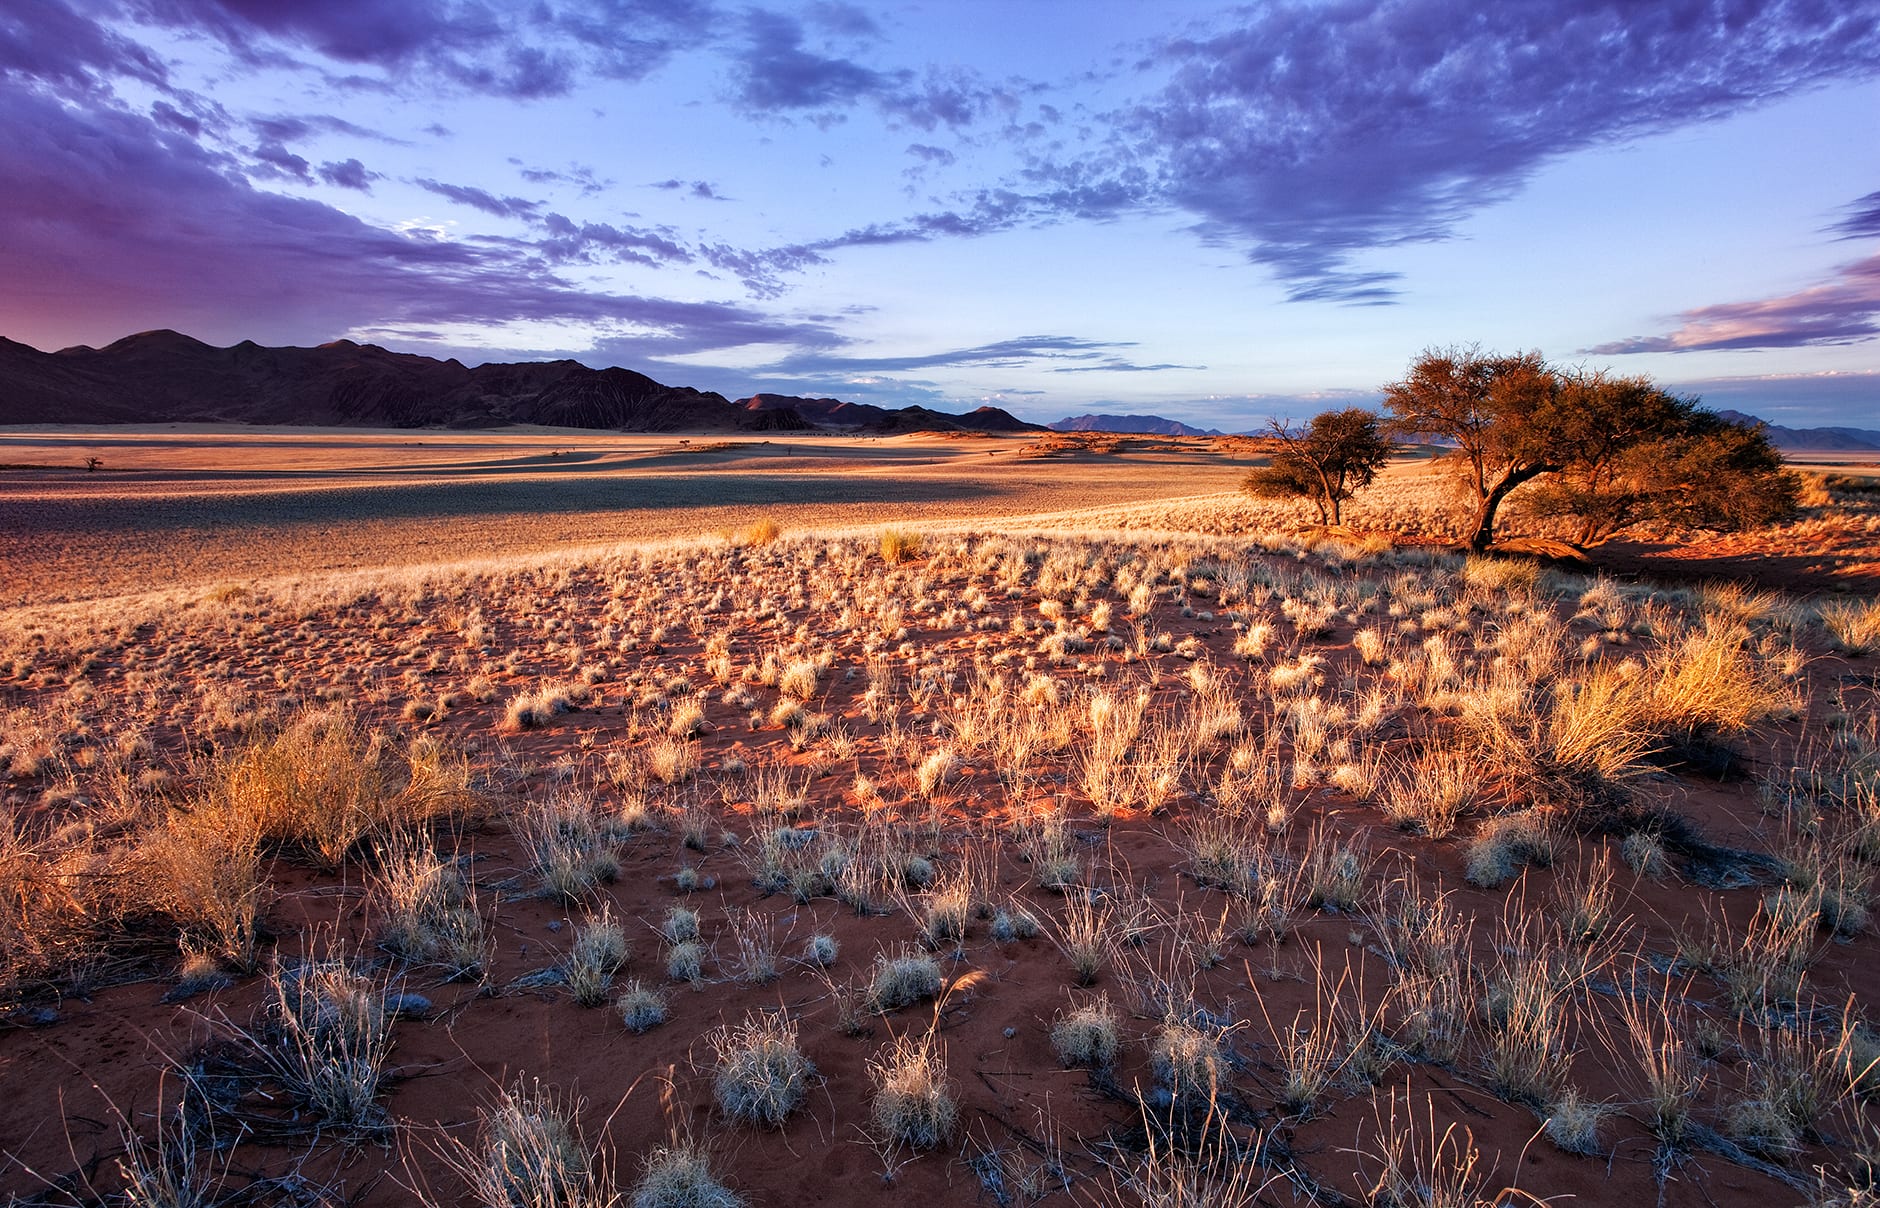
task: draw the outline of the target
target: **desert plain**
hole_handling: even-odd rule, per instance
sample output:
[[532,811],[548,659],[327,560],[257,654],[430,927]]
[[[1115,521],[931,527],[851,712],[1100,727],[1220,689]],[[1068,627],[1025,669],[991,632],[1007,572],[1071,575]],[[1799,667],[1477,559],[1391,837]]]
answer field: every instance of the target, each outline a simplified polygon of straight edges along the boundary
[[1246,440],[1100,436],[676,437],[537,430],[385,432],[169,427],[0,432],[0,1188],[13,1204],[1089,1204],[1868,1203],[1880,1166],[1880,1026],[1872,875],[1880,856],[1880,476],[1870,464],[1814,464],[1797,520],[1747,534],[1678,533],[1599,548],[1589,565],[1456,553],[1454,508],[1428,455],[1400,458],[1330,532],[1235,488],[1260,451]]

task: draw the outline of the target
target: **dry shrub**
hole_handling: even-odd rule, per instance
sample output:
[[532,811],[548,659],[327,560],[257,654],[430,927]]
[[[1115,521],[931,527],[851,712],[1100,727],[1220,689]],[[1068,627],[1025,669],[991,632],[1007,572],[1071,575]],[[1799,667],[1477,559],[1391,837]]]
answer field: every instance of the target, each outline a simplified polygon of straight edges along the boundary
[[328,1124],[350,1130],[375,1132],[388,1128],[388,1116],[378,1099],[392,1045],[391,1018],[385,1003],[387,985],[356,972],[344,960],[328,959],[276,970],[270,979],[277,1037],[256,1047],[264,1062],[295,1098]]
[[406,961],[440,963],[452,980],[480,975],[488,965],[490,939],[468,883],[456,859],[444,859],[429,847],[396,838],[378,857],[379,869],[371,888],[382,917],[379,928],[380,946]]
[[100,892],[104,883],[97,874],[105,858],[88,826],[67,827],[52,833],[34,832],[9,812],[0,815],[0,1010],[12,1004],[38,984],[62,981],[99,954],[109,938],[104,931],[112,925],[111,913],[123,905]]
[[[620,1203],[607,1157],[590,1152],[578,1122],[580,1105],[534,1083],[526,1088],[519,1082],[511,1089],[503,1091],[494,1105],[482,1112],[479,1142],[475,1148],[454,1136],[446,1137],[435,1150],[442,1163],[466,1185],[473,1202],[488,1208],[612,1208]],[[426,1192],[420,1192],[419,1202],[429,1208],[441,1203]]]
[[921,533],[897,529],[887,529],[882,532],[879,543],[880,552],[885,563],[896,564],[913,560],[921,556],[923,549],[923,541]]
[[260,817],[212,794],[189,809],[178,811],[139,841],[131,857],[134,890],[143,909],[171,921],[179,930],[183,950],[208,953],[245,971],[255,968],[259,921],[272,892],[267,876]]

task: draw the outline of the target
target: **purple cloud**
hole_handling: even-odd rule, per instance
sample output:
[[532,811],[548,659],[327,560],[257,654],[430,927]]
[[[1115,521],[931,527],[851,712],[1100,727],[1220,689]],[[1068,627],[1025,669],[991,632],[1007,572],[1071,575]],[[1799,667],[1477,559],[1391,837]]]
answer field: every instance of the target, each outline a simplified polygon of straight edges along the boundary
[[319,177],[330,185],[366,192],[370,192],[370,182],[381,178],[381,174],[369,172],[358,158],[350,158],[344,161],[323,163],[318,172]]
[[110,78],[127,77],[158,87],[167,86],[168,72],[161,60],[144,47],[77,12],[58,0],[11,0],[0,12],[0,80],[32,80],[55,85],[74,93],[98,95]]
[[649,266],[691,263],[694,255],[664,233],[631,227],[623,228],[604,223],[577,223],[559,213],[551,212],[542,219],[547,238],[536,241],[533,246],[541,251],[555,264],[592,264],[607,260],[637,263]]
[[700,180],[686,181],[674,178],[654,182],[650,187],[671,192],[683,191],[686,195],[696,199],[725,201],[731,199],[719,192],[711,182]]
[[956,128],[974,122],[989,106],[1013,104],[1009,90],[986,86],[969,70],[929,68],[923,76],[908,69],[878,70],[847,58],[821,54],[806,48],[804,25],[793,16],[769,10],[753,10],[745,15],[745,42],[732,59],[737,102],[748,111],[759,113],[803,112],[825,125],[841,121],[843,110],[869,102],[887,117],[928,131],[942,125]]
[[1845,216],[1827,229],[1842,239],[1880,237],[1880,190],[1866,195],[1847,206]]
[[541,208],[541,203],[517,197],[499,197],[479,187],[457,185],[419,177],[411,182],[425,190],[476,210],[501,218],[533,219]]
[[1880,253],[1842,267],[1828,282],[1789,294],[1755,301],[1711,305],[1678,315],[1681,325],[1669,334],[1618,341],[1585,350],[1591,354],[1614,355],[1648,352],[1678,352],[1725,349],[1762,349],[1857,343],[1880,334]]
[[714,19],[715,9],[685,0],[592,0],[560,7],[491,5],[470,0],[324,0],[320,3],[283,3],[278,0],[123,0],[129,9],[149,21],[211,36],[251,64],[290,61],[291,52],[310,53],[346,67],[379,73],[335,77],[335,82],[356,87],[402,87],[419,80],[442,82],[481,94],[524,99],[566,95],[586,70],[612,78],[639,79],[660,66]]
[[263,141],[252,149],[251,153],[260,166],[257,175],[296,180],[305,183],[310,183],[312,179],[309,162],[305,158],[288,151],[279,141]]
[[498,244],[460,243],[379,229],[316,201],[259,191],[247,184],[236,163],[138,114],[114,108],[78,111],[31,92],[0,90],[0,180],[0,277],[11,284],[0,296],[0,327],[16,338],[56,345],[76,330],[111,339],[124,332],[168,325],[231,342],[245,337],[273,343],[304,341],[371,325],[396,329],[526,322],[561,322],[596,326],[646,355],[677,355],[758,343],[830,349],[843,341],[823,320],[779,318],[729,303],[673,301],[583,288],[549,271],[534,251]]
[[1745,7],[1722,0],[1678,0],[1650,5],[1574,0],[1511,0],[1462,12],[1447,0],[1399,0],[1388,4],[1335,0],[1330,3],[1278,3],[1245,10],[1244,25],[1209,36],[1173,41],[1156,58],[1171,74],[1158,95],[1115,116],[1128,143],[1092,160],[1097,169],[1132,162],[1152,168],[1161,197],[1197,216],[1202,236],[1239,247],[1287,284],[1291,298],[1356,302],[1388,301],[1398,292],[1394,274],[1355,269],[1351,258],[1366,250],[1447,237],[1462,218],[1513,193],[1540,167],[1568,153],[1714,119],[1828,80],[1867,76],[1880,69],[1880,28],[1871,6],[1785,0]]

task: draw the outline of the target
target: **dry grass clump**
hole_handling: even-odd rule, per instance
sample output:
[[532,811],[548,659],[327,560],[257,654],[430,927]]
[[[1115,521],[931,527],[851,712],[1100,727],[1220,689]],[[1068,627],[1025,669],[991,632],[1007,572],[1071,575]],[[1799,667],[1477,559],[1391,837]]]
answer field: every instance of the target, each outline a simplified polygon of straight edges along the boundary
[[1870,600],[1838,600],[1826,602],[1816,608],[1817,617],[1838,650],[1848,655],[1859,656],[1871,655],[1880,650],[1880,599]]
[[[1487,1193],[1492,1167],[1485,1162],[1469,1128],[1452,1123],[1439,1128],[1433,1097],[1426,1096],[1426,1115],[1419,1122],[1407,1086],[1402,1101],[1401,1124],[1399,1097],[1393,1092],[1389,1098],[1388,1117],[1374,1104],[1377,1138],[1374,1148],[1356,1150],[1362,1161],[1355,1175],[1362,1202],[1375,1208],[1479,1208],[1483,1205],[1521,1202],[1511,1187],[1496,1194]],[[1379,1165],[1375,1176],[1367,1169],[1372,1161]]]
[[1168,1092],[1172,1102],[1186,1109],[1213,1104],[1218,1099],[1226,1069],[1225,1058],[1218,1038],[1213,1032],[1180,1020],[1170,1020],[1160,1028],[1151,1044],[1150,1063],[1157,1083]]
[[1062,1014],[1052,1028],[1051,1041],[1060,1061],[1067,1067],[1081,1066],[1099,1070],[1109,1070],[1120,1050],[1120,1017],[1107,998],[1101,997],[1094,1002]]
[[1465,876],[1471,883],[1484,888],[1493,888],[1515,875],[1523,864],[1547,867],[1552,865],[1557,842],[1547,815],[1538,809],[1527,809],[1484,819],[1467,847]]
[[633,1208],[744,1208],[745,1201],[712,1175],[710,1159],[705,1150],[696,1144],[676,1140],[671,1144],[657,1148],[645,1158],[641,1176],[635,1187],[632,1199]]
[[367,732],[350,709],[337,707],[301,713],[277,733],[216,757],[204,774],[199,805],[230,819],[243,815],[264,842],[281,844],[326,869],[336,868],[371,838],[386,838],[463,810],[472,801],[466,763],[448,756],[433,742],[419,741],[399,760],[383,732]]
[[883,1013],[910,1005],[918,1001],[937,997],[943,987],[944,979],[938,964],[927,954],[915,952],[906,952],[891,957],[886,952],[877,954],[867,990],[867,999],[870,1009]]
[[1388,781],[1381,800],[1386,813],[1403,829],[1419,831],[1434,839],[1445,838],[1454,831],[1457,820],[1479,800],[1486,787],[1478,759],[1467,751],[1440,746],[1429,748],[1399,769]]
[[1568,1087],[1562,1096],[1554,1102],[1548,1111],[1544,1127],[1551,1142],[1564,1152],[1585,1156],[1596,1155],[1602,1151],[1601,1129],[1605,1120],[1616,1110],[1612,1105],[1587,1099],[1576,1087]]
[[915,560],[921,556],[924,543],[921,533],[899,529],[886,529],[880,534],[879,547],[882,559],[892,565]]
[[647,986],[637,978],[627,982],[614,1004],[626,1027],[637,1035],[667,1021],[670,1013],[666,998],[657,988]]
[[272,894],[263,849],[263,830],[255,813],[237,808],[226,799],[213,794],[190,809],[173,812],[162,825],[144,835],[132,856],[138,895],[150,910],[173,921],[179,932],[179,944],[184,951],[206,952],[246,972],[256,968],[259,920]]
[[[520,1082],[501,1093],[495,1105],[482,1111],[478,1147],[474,1149],[453,1137],[443,1141],[439,1157],[465,1182],[476,1203],[485,1208],[608,1208],[620,1202],[606,1157],[591,1153],[578,1124],[579,1105],[535,1084],[525,1088]],[[435,1202],[428,1194],[419,1197],[427,1206]]]
[[566,981],[577,1004],[586,1007],[600,1006],[606,1001],[614,976],[628,960],[628,946],[622,927],[612,919],[610,906],[604,905],[602,911],[577,927],[571,949],[562,966]]
[[798,1025],[779,1012],[748,1015],[740,1025],[718,1029],[709,1039],[718,1064],[713,1087],[721,1110],[731,1119],[778,1128],[801,1103],[816,1069],[798,1047]]
[[943,1143],[953,1132],[958,1109],[946,1071],[944,1051],[937,1038],[930,1033],[919,1038],[900,1036],[869,1060],[868,1069],[875,1088],[872,1104],[872,1119],[877,1129],[891,1142],[916,1149],[931,1149]]
[[258,1056],[296,1099],[329,1125],[351,1131],[380,1131],[388,1123],[379,1095],[392,1045],[391,1020],[385,1002],[386,986],[353,970],[346,962],[330,959],[277,968],[270,976],[272,1015],[270,1038],[255,1045]]
[[526,846],[545,895],[572,904],[591,894],[600,883],[617,879],[620,869],[618,857],[590,798],[580,793],[564,792],[526,806],[514,824]]
[[458,860],[443,858],[430,847],[399,839],[380,853],[372,890],[380,911],[379,946],[403,960],[442,965],[451,981],[478,976],[489,966],[491,937]]

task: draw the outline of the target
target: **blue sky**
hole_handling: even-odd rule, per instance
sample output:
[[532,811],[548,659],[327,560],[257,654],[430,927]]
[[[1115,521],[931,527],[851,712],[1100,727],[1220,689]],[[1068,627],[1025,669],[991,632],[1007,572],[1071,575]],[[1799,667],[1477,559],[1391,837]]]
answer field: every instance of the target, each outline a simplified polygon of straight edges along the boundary
[[8,0],[0,30],[0,334],[47,349],[169,326],[212,342],[317,343],[343,336],[472,361],[570,356],[738,396],[762,389],[961,409],[987,401],[1041,421],[1087,411],[1153,412],[1228,429],[1370,399],[1424,347],[1468,341],[1640,374],[1780,423],[1880,423],[1880,2],[1715,2],[1279,3],[1239,7],[1042,0],[746,6],[699,0],[550,0],[512,5],[441,0]]

